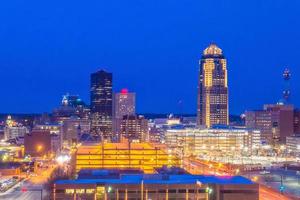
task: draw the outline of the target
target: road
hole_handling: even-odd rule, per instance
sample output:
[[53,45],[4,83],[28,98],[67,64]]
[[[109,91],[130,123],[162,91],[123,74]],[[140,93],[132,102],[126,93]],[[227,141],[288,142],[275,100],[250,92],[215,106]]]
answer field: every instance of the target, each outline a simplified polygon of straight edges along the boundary
[[[194,159],[185,159],[184,161],[184,165],[186,170],[193,174],[203,174],[201,173],[208,174],[214,174],[218,175],[220,174],[224,174],[225,166],[219,165],[217,165],[214,163],[205,162]],[[262,200],[295,200],[283,195],[276,191],[268,188],[262,185],[260,185],[259,195],[259,199]],[[296,200],[300,200],[300,197],[299,199]],[[221,171],[218,170],[222,169],[221,170]]]
[[[3,193],[0,197],[0,199],[11,200],[37,200],[41,199],[41,193],[42,187],[41,185],[37,185],[29,181],[25,181],[20,184],[19,184],[12,188],[4,194]],[[47,195],[45,190],[42,192],[44,193],[43,196]]]
[[259,199],[262,200],[294,200],[292,199],[280,194],[280,193],[273,191],[273,190],[260,185],[259,195]]
[[47,190],[45,190],[43,185],[48,181],[48,179],[56,167],[56,165],[50,165],[50,167],[46,169],[38,169],[37,174],[36,176],[33,176],[22,182],[16,185],[15,186],[4,193],[0,194],[0,199],[7,200],[37,200],[42,199],[41,196],[42,195],[44,200],[47,195]]

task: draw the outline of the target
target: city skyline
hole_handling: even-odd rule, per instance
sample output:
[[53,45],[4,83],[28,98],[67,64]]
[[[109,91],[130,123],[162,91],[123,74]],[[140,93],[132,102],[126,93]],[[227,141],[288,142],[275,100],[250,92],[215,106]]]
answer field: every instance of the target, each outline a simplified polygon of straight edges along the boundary
[[300,199],[300,67],[300,27],[300,0],[254,0],[250,1],[200,0],[103,1],[99,0],[79,1],[53,1],[3,1],[0,5],[0,86],[2,97],[0,101],[0,199],[84,200],[184,200],[196,199],[207,200],[285,200]]
[[[298,37],[299,33],[296,8],[300,7],[298,1],[283,2],[255,1],[245,4],[237,1],[229,6],[222,1],[216,2],[202,2],[177,3],[165,2],[149,2],[136,5],[132,4],[126,5],[122,2],[117,6],[112,3],[107,3],[107,8],[115,8],[116,13],[112,14],[102,9],[102,4],[94,2],[83,7],[75,3],[70,6],[75,11],[56,9],[52,12],[40,10],[29,2],[21,6],[14,6],[15,9],[5,9],[13,6],[12,2],[6,2],[2,8],[1,17],[6,20],[1,24],[0,39],[2,46],[0,65],[0,73],[5,74],[0,81],[5,97],[0,100],[0,111],[6,113],[50,112],[60,100],[62,94],[68,92],[80,95],[85,102],[89,102],[89,74],[103,68],[114,74],[114,90],[117,91],[125,87],[137,93],[137,113],[151,112],[156,113],[195,113],[197,102],[198,61],[204,48],[213,41],[222,48],[228,61],[230,114],[239,114],[249,109],[258,109],[265,103],[275,103],[281,98],[283,85],[282,72],[288,66],[292,72],[291,89],[291,102],[298,106],[300,97],[298,91],[300,86],[296,84],[299,80],[299,62],[296,58],[298,54]],[[247,91],[249,98],[245,99],[242,92]],[[155,16],[151,15],[153,9],[157,10]],[[185,15],[178,17],[181,10]],[[209,14],[211,10],[215,10],[214,15]],[[33,15],[26,15],[26,10]],[[64,2],[61,7],[67,6]],[[16,16],[10,17],[15,12]],[[49,7],[55,8],[54,4]]]

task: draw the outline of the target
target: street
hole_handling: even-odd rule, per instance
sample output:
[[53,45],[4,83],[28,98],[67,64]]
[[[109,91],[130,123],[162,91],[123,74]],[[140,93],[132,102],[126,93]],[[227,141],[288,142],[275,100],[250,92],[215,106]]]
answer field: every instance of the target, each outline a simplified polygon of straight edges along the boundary
[[48,179],[51,175],[53,171],[57,166],[55,165],[49,165],[51,166],[46,169],[42,168],[43,169],[38,169],[37,172],[36,176],[32,176],[29,178],[17,184],[13,187],[7,191],[3,193],[0,193],[0,199],[9,200],[38,200],[42,199],[41,196],[44,198],[48,195],[47,191],[44,187],[44,184],[47,183]]

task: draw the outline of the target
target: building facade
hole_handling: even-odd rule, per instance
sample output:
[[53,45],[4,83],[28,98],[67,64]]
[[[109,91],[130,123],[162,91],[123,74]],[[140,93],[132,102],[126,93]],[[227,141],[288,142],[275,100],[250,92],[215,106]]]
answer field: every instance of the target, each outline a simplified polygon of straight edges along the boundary
[[201,60],[199,61],[200,67],[198,90],[197,115],[197,125],[203,125],[207,127],[218,124],[229,125],[228,100],[228,82],[226,60],[221,49],[214,44],[212,44],[204,50]]
[[112,73],[107,72],[103,70],[101,70],[91,74],[91,91],[90,95],[91,103],[91,133],[96,135],[100,135],[102,140],[113,140],[112,127]]
[[24,137],[26,133],[30,132],[29,131],[27,127],[23,126],[23,125],[18,123],[14,120],[13,120],[11,116],[8,116],[6,120],[5,126],[4,129],[4,139],[7,140],[11,140],[16,139],[20,137]]
[[260,146],[260,131],[254,130],[250,130],[241,128],[225,127],[216,128],[211,128],[202,129],[188,128],[176,128],[167,130],[165,134],[166,143],[168,147],[177,151],[177,153],[183,156],[190,156],[209,155],[213,157],[221,156],[234,155],[236,156],[244,154],[249,155],[256,153]]
[[121,133],[120,137],[121,139],[124,138],[128,139],[130,141],[134,141],[145,142],[149,141],[149,135],[148,120],[143,117],[144,116],[138,115],[140,116],[134,115],[126,115],[124,116],[123,116],[121,124]]
[[294,133],[296,134],[300,134],[300,111],[299,109],[295,109],[294,112]]
[[77,172],[83,169],[93,169],[97,168],[114,169],[125,169],[129,168],[142,170],[146,173],[153,173],[155,170],[155,168],[159,168],[163,166],[180,166],[181,162],[175,155],[170,154],[166,151],[162,147],[157,145],[153,145],[149,143],[127,143],[96,143],[93,145],[85,145],[78,147],[75,157],[75,164]]
[[52,152],[52,147],[50,130],[46,130],[38,129],[36,130],[31,130],[33,131],[29,134],[26,134],[24,140],[24,142],[25,154],[34,157],[41,157],[50,155]]
[[288,136],[286,139],[286,148],[289,154],[295,155],[296,156],[300,156],[300,135],[294,135],[292,136]]
[[269,104],[271,105],[265,105],[263,110],[249,111],[246,112],[246,128],[257,129],[261,131],[262,139],[265,143],[271,144],[284,143],[286,142],[286,137],[294,135],[295,124],[294,113],[294,107],[291,105]]
[[70,146],[75,145],[79,142],[79,139],[82,134],[86,133],[90,133],[90,122],[88,119],[76,117],[71,117],[71,118],[64,121],[63,128],[63,138],[64,142]]
[[[89,177],[79,178],[75,180],[59,180],[54,183],[52,189],[52,195],[51,199],[55,200],[76,199],[81,199],[92,200],[96,199],[103,200],[135,200],[140,199],[151,200],[189,200],[193,199],[202,200],[259,200],[259,185],[241,176],[229,176],[225,177],[183,174],[169,173],[146,174],[140,173],[116,172],[109,170],[94,170],[92,173],[93,175]],[[95,180],[95,174],[99,178]]]
[[121,132],[121,125],[123,118],[123,116],[128,115],[135,115],[136,106],[135,101],[135,93],[130,92],[129,93],[127,89],[123,89],[118,93],[116,93],[112,96],[114,96],[113,101],[113,132],[117,135],[119,136]]

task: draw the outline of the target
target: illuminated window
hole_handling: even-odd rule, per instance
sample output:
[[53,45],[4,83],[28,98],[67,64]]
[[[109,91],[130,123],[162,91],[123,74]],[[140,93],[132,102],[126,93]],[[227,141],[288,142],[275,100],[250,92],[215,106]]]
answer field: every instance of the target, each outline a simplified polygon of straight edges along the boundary
[[95,192],[95,190],[93,189],[86,189],[86,193],[90,194]]
[[81,194],[85,192],[85,190],[83,189],[76,189],[76,193],[79,194]]
[[67,194],[73,194],[74,193],[74,189],[66,189],[65,192]]

